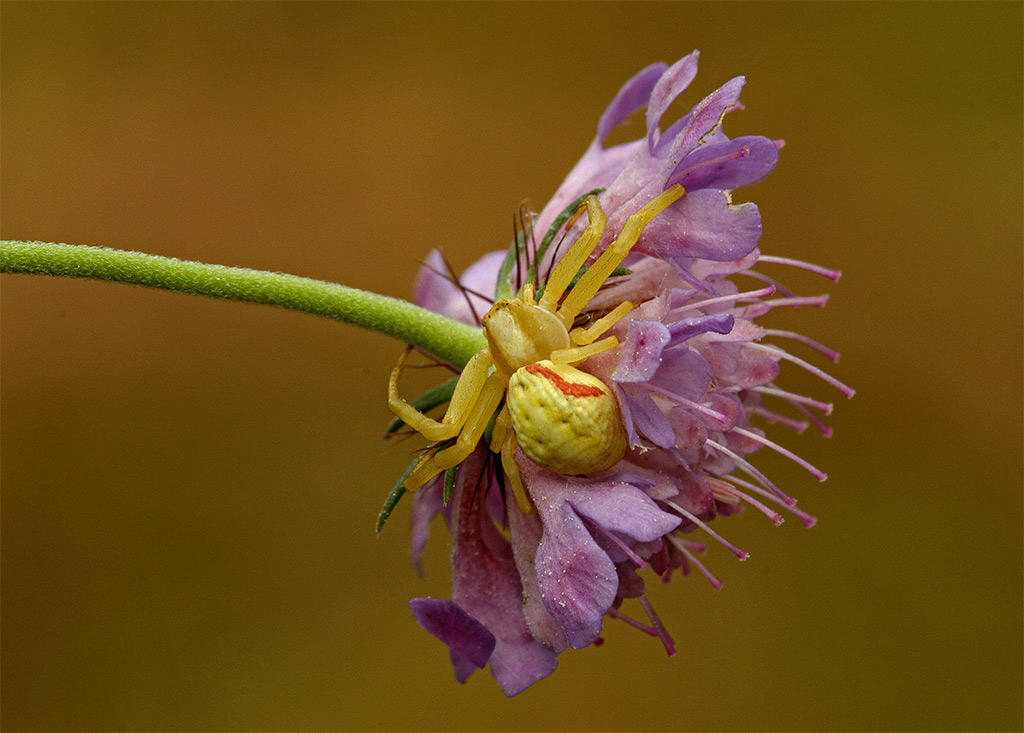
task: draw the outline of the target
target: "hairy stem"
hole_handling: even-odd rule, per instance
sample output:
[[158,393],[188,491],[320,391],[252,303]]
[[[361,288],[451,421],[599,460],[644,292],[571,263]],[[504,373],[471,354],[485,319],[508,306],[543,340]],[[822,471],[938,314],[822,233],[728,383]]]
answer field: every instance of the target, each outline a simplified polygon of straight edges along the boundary
[[196,295],[276,306],[336,320],[388,335],[412,344],[443,361],[461,369],[485,343],[481,330],[397,299],[328,282],[264,271],[215,265],[98,247],[36,242],[0,241],[0,272],[83,278],[123,283]]

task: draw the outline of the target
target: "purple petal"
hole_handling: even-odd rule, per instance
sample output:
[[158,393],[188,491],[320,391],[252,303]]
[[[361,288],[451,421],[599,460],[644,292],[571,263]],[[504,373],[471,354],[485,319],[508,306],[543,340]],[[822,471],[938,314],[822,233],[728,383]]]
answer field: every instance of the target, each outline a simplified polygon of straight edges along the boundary
[[523,586],[524,605],[523,610],[526,623],[535,639],[556,653],[564,651],[569,643],[561,626],[547,610],[542,599],[536,571],[536,554],[542,534],[542,526],[539,516],[535,514],[523,514],[515,501],[510,501],[507,506],[509,528],[514,556]]
[[653,376],[661,362],[662,351],[669,342],[671,337],[669,329],[659,322],[635,319],[629,322],[627,335],[622,345],[618,350],[619,361],[611,377],[615,382],[646,382]]
[[649,149],[653,151],[657,142],[658,125],[664,113],[679,94],[686,89],[696,76],[697,71],[699,52],[695,51],[678,61],[662,74],[650,95],[650,101],[648,102],[646,118],[648,145]]
[[711,189],[703,189],[688,193],[654,219],[646,228],[634,250],[664,259],[674,264],[693,258],[721,261],[737,260],[746,255],[756,247],[761,235],[761,219],[757,206],[751,203],[732,205],[727,192]]
[[684,346],[666,350],[661,366],[655,376],[650,380],[651,384],[688,400],[697,401],[703,397],[714,373],[707,361],[697,352]]
[[632,485],[621,482],[607,482],[599,484],[590,483],[583,491],[575,492],[569,500],[574,509],[581,515],[607,530],[623,534],[638,542],[650,542],[674,530],[681,522],[680,517],[662,511],[644,492]]
[[463,683],[466,677],[464,665],[456,664],[456,656],[461,660],[465,660],[477,668],[483,668],[487,663],[495,647],[495,636],[451,599],[413,598],[408,602],[417,621],[422,627],[449,647],[452,653],[457,675]]
[[482,447],[465,460],[459,470],[452,499],[452,522],[454,542],[451,560],[453,599],[495,635],[496,643],[489,662],[492,673],[507,696],[516,695],[535,682],[549,675],[557,665],[557,656],[534,639],[525,622],[522,607],[522,586],[510,546],[495,526],[486,509],[486,492],[497,489],[490,475],[485,472],[486,449]]
[[736,318],[730,313],[722,313],[694,318],[682,319],[669,324],[667,329],[671,335],[670,346],[676,346],[688,340],[704,333],[712,332],[720,334],[728,334],[733,328]]
[[410,557],[420,577],[424,575],[421,560],[421,555],[429,536],[429,525],[434,516],[443,510],[442,476],[417,491],[415,495],[411,512]]
[[600,633],[603,617],[613,603],[618,587],[618,574],[608,554],[602,550],[583,521],[583,517],[605,530],[618,533],[642,542],[654,540],[675,528],[682,520],[664,512],[640,489],[617,480],[577,478],[558,475],[538,467],[517,453],[517,460],[538,510],[543,526],[543,533],[536,555],[537,578],[543,601],[551,616],[561,624],[571,647],[581,648],[593,642]]
[[543,535],[537,549],[536,566],[539,587],[544,604],[550,614],[563,628],[569,645],[573,648],[582,648],[594,642],[600,634],[603,617],[614,601],[618,580],[614,565],[606,553],[598,546],[590,532],[568,502],[567,495],[572,493],[578,480],[556,474],[538,467],[517,452],[517,462],[540,515],[543,526]]
[[770,173],[778,159],[778,150],[772,141],[765,137],[745,136],[719,144],[704,144],[685,156],[666,183],[666,187],[679,183],[688,191],[692,191],[705,188],[730,190],[759,181]]
[[697,462],[708,438],[708,431],[703,421],[694,414],[684,408],[680,407],[670,411],[669,418],[677,437],[676,448],[687,461]]
[[667,68],[666,63],[658,62],[643,69],[623,85],[603,114],[598,125],[597,138],[602,144],[611,131],[635,110],[647,104],[653,90]]
[[457,654],[456,652],[449,650],[450,659],[453,666],[457,681],[461,683],[465,683],[471,675],[477,669],[473,663]]
[[731,107],[737,104],[745,79],[741,76],[729,81],[706,97],[694,107],[689,115],[687,124],[674,139],[668,158],[676,165],[686,155],[696,148],[702,140],[716,129],[723,114]]
[[610,386],[616,397],[620,410],[622,421],[627,433],[628,444],[630,448],[635,448],[642,445],[635,424],[630,407],[628,397],[620,386],[613,381]]
[[676,442],[674,432],[668,420],[651,398],[648,389],[639,386],[623,384],[622,389],[625,394],[631,416],[639,431],[658,447],[670,449]]

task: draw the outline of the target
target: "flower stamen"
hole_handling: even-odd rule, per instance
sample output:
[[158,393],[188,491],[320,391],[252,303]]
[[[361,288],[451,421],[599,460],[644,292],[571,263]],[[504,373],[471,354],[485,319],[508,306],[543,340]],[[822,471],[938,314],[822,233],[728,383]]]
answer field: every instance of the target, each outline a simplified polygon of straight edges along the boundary
[[771,329],[765,329],[765,335],[780,338],[785,338],[795,340],[808,346],[816,350],[834,363],[838,362],[840,354],[836,351],[805,335],[790,331]]
[[646,594],[641,594],[638,598],[639,603],[644,610],[656,631],[656,635],[661,641],[669,657],[674,657],[676,653],[674,641],[656,613]]
[[755,484],[735,476],[730,476],[729,481],[753,492],[782,507],[795,516],[808,528],[813,527],[816,523],[817,519],[812,515],[799,509],[794,505],[789,505],[770,492]]
[[782,257],[771,255],[761,255],[758,259],[759,262],[778,264],[790,266],[824,276],[834,282],[838,282],[841,276],[841,271],[827,268],[822,266],[791,258]]
[[789,392],[771,386],[763,385],[762,386],[751,388],[754,391],[764,394],[779,397],[786,400],[795,406],[804,405],[808,405],[817,409],[827,416],[831,414],[833,410],[833,405],[805,396]]
[[686,546],[690,543],[686,540],[679,538],[672,534],[665,536],[670,543],[674,545],[679,552],[683,554],[687,561],[693,565],[709,582],[715,590],[720,590],[724,584],[713,575],[706,567]]
[[822,370],[801,359],[790,354],[782,349],[770,345],[755,343],[750,343],[746,345],[749,348],[760,350],[796,364],[834,387],[844,394],[847,398],[851,398],[855,395],[855,390],[845,384]]
[[770,424],[781,424],[792,429],[798,434],[802,434],[811,424],[807,421],[797,420],[759,406],[756,406],[748,409],[751,414],[756,414],[760,415]]
[[773,284],[768,287],[756,290],[737,293],[729,295],[715,297],[680,306],[673,310],[673,314],[695,309],[702,309],[712,305],[724,302],[732,302],[742,300],[758,300],[763,297],[772,295],[776,292],[776,288]]
[[696,516],[671,500],[665,500],[665,503],[672,508],[682,516],[695,524],[706,532],[710,536],[725,546],[732,552],[742,561],[749,558],[749,553],[737,547],[725,539],[711,528],[708,524],[704,522]]
[[827,474],[795,454],[774,442],[756,433],[737,426],[733,428],[733,432],[740,434],[765,446],[788,458],[802,467],[817,478],[821,482],[827,480]]
[[740,500],[745,501],[765,515],[777,526],[781,525],[784,520],[782,516],[759,501],[740,491],[729,483],[719,478],[710,478],[709,480],[715,498],[730,503],[740,504]]
[[724,424],[727,422],[727,416],[697,402],[690,400],[658,386],[650,383],[646,386],[653,392],[660,394],[677,403],[707,416],[719,423]]
[[748,461],[726,447],[713,440],[708,439],[704,444],[722,453],[732,459],[737,465],[739,469],[761,483],[767,489],[774,493],[788,506],[793,506],[797,503],[796,499],[789,496],[780,489],[761,472]]

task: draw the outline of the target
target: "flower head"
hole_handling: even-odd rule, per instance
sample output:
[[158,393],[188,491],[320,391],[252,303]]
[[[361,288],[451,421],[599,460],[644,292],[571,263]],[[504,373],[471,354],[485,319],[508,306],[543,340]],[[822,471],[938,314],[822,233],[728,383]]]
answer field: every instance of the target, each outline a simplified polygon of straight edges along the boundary
[[[696,75],[697,52],[672,65],[653,64],[628,81],[605,111],[592,144],[534,223],[546,235],[538,246],[523,226],[509,251],[487,254],[457,281],[445,276],[439,252],[431,253],[416,283],[417,303],[468,323],[483,324],[488,343],[441,398],[409,405],[397,395],[398,368],[392,376],[390,406],[403,421],[436,443],[402,480],[406,488],[419,490],[413,510],[413,560],[418,564],[430,519],[442,512],[452,535],[452,600],[414,599],[410,605],[419,623],[449,647],[458,680],[487,664],[505,693],[512,696],[554,671],[559,653],[598,642],[605,618],[619,619],[660,639],[670,655],[675,644],[646,597],[641,571],[649,568],[664,579],[696,569],[717,587],[721,585],[696,557],[706,546],[685,536],[698,529],[744,560],[748,554],[725,540],[708,523],[751,506],[781,524],[780,507],[810,526],[816,521],[746,458],[762,448],[780,452],[823,481],[826,475],[765,435],[764,426],[774,422],[801,432],[811,424],[829,433],[814,411],[829,414],[831,405],[776,387],[780,362],[789,360],[852,397],[853,390],[776,344],[796,340],[835,360],[837,354],[802,335],[763,328],[754,320],[777,306],[824,305],[825,297],[798,297],[756,268],[764,263],[799,267],[838,280],[839,273],[806,263],[760,254],[761,217],[754,203],[732,204],[731,190],[761,180],[775,165],[781,143],[756,135],[730,139],[721,130],[725,115],[738,108],[742,77],[729,81],[673,123],[662,125],[663,114]],[[646,109],[646,135],[638,140],[606,148],[610,131],[640,107]],[[451,398],[444,420],[432,420],[418,411]],[[623,607],[634,598],[648,622],[636,621]]]

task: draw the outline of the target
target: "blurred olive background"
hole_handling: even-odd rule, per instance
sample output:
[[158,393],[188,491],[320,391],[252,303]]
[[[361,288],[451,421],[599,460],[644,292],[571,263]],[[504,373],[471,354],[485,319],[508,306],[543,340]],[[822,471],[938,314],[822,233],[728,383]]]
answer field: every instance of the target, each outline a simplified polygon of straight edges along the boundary
[[90,244],[300,274],[409,298],[420,259],[440,245],[458,271],[511,239],[511,215],[525,198],[540,208],[588,145],[601,113],[623,81],[646,64],[701,49],[701,73],[676,108],[681,112],[733,76],[746,74],[745,111],[728,116],[725,132],[786,138],[781,161],[769,179],[736,195],[759,204],[765,222],[762,250],[842,268],[838,285],[797,271],[772,270],[802,293],[831,292],[827,309],[771,314],[768,324],[811,333],[844,353],[831,371],[860,390],[852,402],[791,366],[782,383],[836,402],[834,439],[771,433],[831,474],[825,485],[771,454],[758,461],[821,522],[809,532],[793,519],[779,528],[752,512],[716,527],[753,555],[745,564],[715,545],[706,561],[727,586],[716,593],[699,577],[653,588],[654,603],[681,650],[669,661],[657,641],[609,621],[605,646],[562,655],[559,671],[515,700],[505,700],[487,671],[458,686],[443,647],[416,625],[405,603],[415,595],[448,596],[447,539],[437,526],[422,581],[407,562],[408,504],[376,539],[375,514],[413,446],[384,447],[386,377],[402,345],[351,327],[284,311],[91,282],[8,276],[2,282],[2,724],[6,730],[533,729],[1018,729],[1022,725],[1021,366],[1022,10],[1020,4],[2,4],[2,237]]

